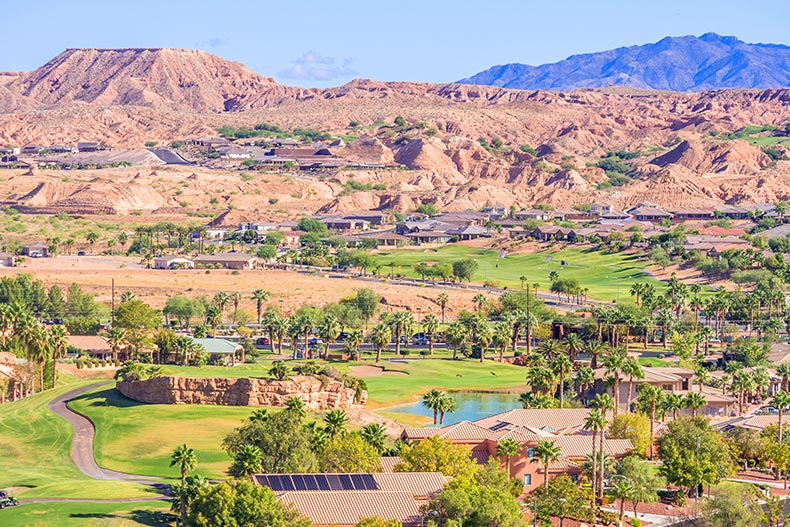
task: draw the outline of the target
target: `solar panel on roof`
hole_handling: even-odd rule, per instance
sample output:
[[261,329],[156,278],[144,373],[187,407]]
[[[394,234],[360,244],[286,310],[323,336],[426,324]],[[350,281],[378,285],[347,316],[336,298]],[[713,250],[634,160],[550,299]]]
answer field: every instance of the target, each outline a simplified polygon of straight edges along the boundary
[[378,486],[373,476],[369,474],[362,474],[362,479],[365,490],[378,490]]
[[504,422],[500,422],[495,425],[489,428],[491,429],[489,430],[496,431],[500,430],[508,426],[508,423]]
[[319,490],[316,479],[320,476],[318,475],[306,474],[303,476],[307,490]]
[[302,475],[294,475],[290,478],[292,478],[294,485],[294,486],[296,490],[309,490],[306,485],[304,478]]
[[351,478],[348,474],[341,474],[337,477],[339,477],[341,486],[342,486],[343,490],[354,490],[354,487]]
[[315,477],[318,489],[319,490],[324,490],[322,491],[330,490],[329,482],[328,481],[326,475],[322,474],[316,474]]
[[345,490],[341,484],[339,476],[335,474],[328,474],[326,476],[331,490]]
[[364,483],[362,479],[362,474],[351,474],[350,476],[354,490],[365,490],[364,487]]

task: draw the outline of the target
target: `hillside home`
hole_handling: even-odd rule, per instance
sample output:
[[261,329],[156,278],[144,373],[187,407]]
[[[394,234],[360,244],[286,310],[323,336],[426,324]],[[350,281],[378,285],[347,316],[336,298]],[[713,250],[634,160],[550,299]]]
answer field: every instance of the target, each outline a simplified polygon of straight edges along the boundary
[[14,267],[16,264],[16,259],[15,255],[8,253],[0,253],[0,267]]
[[502,206],[490,206],[483,209],[483,214],[488,215],[491,220],[498,220],[507,216],[509,211],[506,207]]
[[404,243],[409,240],[406,236],[400,235],[391,230],[386,231],[380,231],[356,235],[357,239],[360,241],[364,239],[373,239],[377,241],[378,246],[395,246],[399,243]]
[[[471,456],[479,463],[483,464],[496,455],[496,447],[502,440],[512,439],[521,445],[520,453],[510,460],[510,476],[524,482],[524,492],[530,492],[542,484],[544,472],[541,464],[533,462],[534,448],[540,441],[549,440],[561,448],[561,458],[548,466],[548,479],[567,474],[572,480],[578,480],[582,472],[582,464],[592,452],[592,435],[582,429],[590,409],[579,408],[575,409],[517,409],[471,422],[465,421],[439,428],[405,428],[401,435],[403,440],[418,441],[434,435],[471,448]],[[633,450],[633,446],[629,440],[605,439],[604,449],[608,455],[616,459],[625,456]],[[508,467],[503,460],[503,469]]]
[[194,263],[191,259],[179,256],[168,255],[154,258],[153,263],[154,269],[161,269],[165,270],[176,269],[190,269],[194,268]]
[[213,255],[205,254],[199,255],[194,258],[194,264],[199,267],[216,266],[234,270],[248,270],[253,269],[257,266],[258,260],[255,256],[243,253],[222,253]]
[[27,256],[31,258],[45,258],[49,256],[49,248],[48,244],[42,243],[34,243],[23,246],[22,251],[23,255]]
[[591,216],[600,216],[607,213],[613,212],[613,208],[612,205],[604,203],[592,203],[590,206],[589,212]]
[[107,150],[106,146],[98,142],[77,142],[77,148],[78,152],[82,153],[91,152],[98,152],[103,150]]
[[744,208],[733,206],[725,205],[714,208],[714,213],[718,216],[723,218],[739,220],[750,219],[750,214],[748,210]]
[[79,355],[86,354],[92,358],[102,360],[112,359],[114,354],[113,349],[109,342],[105,337],[98,335],[81,336],[75,335],[70,335],[66,337],[66,341],[69,348],[73,348],[77,350]]
[[219,137],[202,137],[191,140],[192,144],[212,150],[218,147],[227,145],[231,142],[227,139]]
[[364,230],[370,230],[370,222],[364,219],[353,218],[346,216],[336,216],[332,217],[319,218],[320,222],[326,225],[327,229],[337,231]]
[[514,213],[514,219],[521,221],[532,220],[547,221],[551,220],[552,216],[551,212],[539,209],[525,209],[527,210],[518,211]]
[[673,216],[672,220],[676,223],[688,221],[709,221],[714,219],[715,215],[713,209],[679,209],[673,211]]
[[666,219],[672,219],[673,215],[656,207],[647,205],[640,205],[627,211],[632,217],[638,221],[644,221],[654,223],[660,222]]
[[456,237],[460,240],[473,240],[483,236],[489,236],[490,234],[488,229],[480,227],[476,225],[467,225],[463,226],[458,226],[451,229],[447,230],[445,234]]

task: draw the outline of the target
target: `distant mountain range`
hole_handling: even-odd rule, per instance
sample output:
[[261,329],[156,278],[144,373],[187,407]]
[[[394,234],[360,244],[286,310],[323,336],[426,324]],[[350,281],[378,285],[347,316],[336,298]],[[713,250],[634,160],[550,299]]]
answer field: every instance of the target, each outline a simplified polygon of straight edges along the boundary
[[533,66],[517,63],[495,66],[457,82],[463,84],[488,85],[516,89],[570,90],[582,88],[599,88],[611,86],[623,86],[635,88],[680,91],[701,91],[728,88],[773,88],[790,87],[790,47],[783,45],[746,43],[732,36],[721,36],[714,33],[708,33],[700,36],[667,37],[655,43],[620,48],[595,53],[574,55],[556,63]]

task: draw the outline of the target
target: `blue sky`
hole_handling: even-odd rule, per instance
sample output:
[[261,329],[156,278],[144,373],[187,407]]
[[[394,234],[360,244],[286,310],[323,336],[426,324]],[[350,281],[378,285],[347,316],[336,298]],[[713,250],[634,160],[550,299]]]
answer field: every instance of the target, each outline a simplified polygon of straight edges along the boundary
[[769,2],[752,9],[742,0],[552,0],[508,0],[490,1],[400,0],[270,1],[136,0],[32,0],[7,2],[0,11],[0,70],[33,70],[67,47],[163,47],[198,48],[244,64],[259,73],[276,78],[281,83],[302,86],[335,86],[356,78],[437,82],[452,82],[497,64],[518,62],[535,65],[560,60],[570,55],[656,41],[665,36],[698,35],[711,31],[751,42],[789,43],[790,2]]

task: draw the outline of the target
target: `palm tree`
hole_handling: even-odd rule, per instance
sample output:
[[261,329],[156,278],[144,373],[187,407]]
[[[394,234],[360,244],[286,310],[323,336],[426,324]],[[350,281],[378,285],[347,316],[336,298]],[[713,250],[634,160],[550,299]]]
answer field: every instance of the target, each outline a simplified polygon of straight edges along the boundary
[[49,344],[51,348],[51,357],[53,361],[52,378],[52,387],[57,388],[57,361],[65,357],[67,349],[66,331],[63,326],[57,325],[51,328],[49,332]]
[[323,321],[318,329],[319,335],[322,339],[324,343],[324,356],[327,356],[330,347],[337,339],[342,330],[341,326],[337,319],[333,314],[330,313],[325,316]]
[[556,356],[549,361],[549,367],[557,378],[559,385],[559,392],[560,408],[562,408],[564,404],[564,387],[566,376],[570,374],[573,370],[573,365],[567,356],[561,354]]
[[575,361],[577,354],[583,349],[584,343],[580,336],[576,333],[569,333],[564,340],[564,344],[569,358],[572,362]]
[[608,424],[606,417],[608,411],[616,411],[617,406],[615,401],[610,395],[603,393],[605,394],[599,394],[592,400],[590,404],[594,409],[598,409],[601,413],[604,422],[604,426],[599,435],[600,476],[598,480],[599,486],[599,497],[603,497],[604,460],[605,456],[604,446],[605,430]]
[[[186,484],[187,474],[195,469],[197,465],[197,459],[194,450],[183,444],[176,448],[171,456],[170,467],[178,466],[181,474],[181,481],[182,489]],[[182,494],[181,501],[181,505],[180,510],[181,520],[183,523],[186,513],[186,496]]]
[[233,291],[230,295],[230,300],[233,305],[233,321],[237,323],[237,316],[240,302],[243,297],[242,293],[239,291]]
[[685,406],[691,409],[692,417],[696,417],[697,410],[708,404],[703,394],[696,392],[689,392],[686,396],[684,400]]
[[345,346],[346,350],[351,354],[353,360],[360,361],[360,347],[364,341],[364,336],[362,330],[357,329],[350,332],[347,336]]
[[698,385],[698,391],[702,393],[702,388],[704,383],[708,382],[710,378],[710,374],[706,368],[700,364],[694,370],[695,379]]
[[583,366],[577,370],[574,376],[574,384],[581,393],[580,397],[585,405],[587,402],[587,394],[589,389],[594,385],[595,379],[595,372],[590,366]]
[[274,360],[268,372],[272,377],[279,381],[285,380],[288,376],[289,372],[289,368],[285,362],[281,360]]
[[595,460],[596,460],[597,442],[598,434],[603,434],[607,424],[607,422],[601,410],[597,408],[593,408],[590,412],[585,420],[584,429],[592,432],[592,458],[593,462],[592,471],[592,479],[591,484],[593,490],[593,494],[595,497],[597,486],[597,470]]
[[563,354],[563,347],[560,341],[552,339],[548,339],[541,343],[538,349],[538,351],[545,359],[550,360],[559,355]]
[[790,362],[785,362],[787,363],[782,363],[777,366],[776,372],[781,378],[781,391],[790,391]]
[[519,454],[521,447],[519,443],[510,438],[506,438],[498,443],[496,449],[496,456],[501,458],[502,457],[506,457],[508,478],[512,478],[511,465],[511,461],[513,457]]
[[[278,333],[277,333],[282,324],[283,319],[279,312],[274,309],[268,308],[262,318],[259,316],[259,324],[261,324],[262,329],[268,333],[271,353],[275,353],[275,342],[277,339]],[[281,345],[280,346],[280,353],[282,352]]]
[[661,407],[664,413],[665,414],[671,412],[674,420],[678,418],[678,412],[686,407],[684,399],[682,395],[673,393],[668,393],[662,398]]
[[743,414],[743,408],[745,400],[745,394],[751,392],[755,387],[754,381],[751,375],[745,370],[739,370],[733,373],[731,388],[738,393],[739,416]]
[[386,429],[382,424],[372,423],[362,427],[360,434],[364,441],[373,447],[379,455],[383,454],[386,450]]
[[553,372],[547,368],[539,366],[534,366],[527,368],[526,381],[534,393],[535,392],[542,395],[550,395],[553,391],[555,386],[556,378]]
[[783,443],[783,416],[785,411],[790,404],[790,392],[781,390],[776,392],[773,399],[773,404],[778,412],[778,425],[779,443]]
[[591,340],[586,342],[583,349],[585,354],[589,355],[591,359],[591,363],[590,365],[593,370],[597,369],[598,365],[598,357],[606,350],[606,346],[599,340]]
[[343,410],[335,409],[327,413],[328,414],[324,417],[325,427],[325,431],[330,438],[334,437],[337,435],[341,435],[345,433],[345,428],[348,420],[346,414]]
[[427,336],[429,349],[429,355],[433,355],[434,343],[435,335],[438,329],[439,325],[439,320],[432,313],[428,313],[424,318],[422,322],[422,327],[424,332]]
[[484,362],[486,350],[488,349],[493,339],[493,331],[490,325],[484,320],[482,320],[477,324],[476,337],[477,344],[480,350],[480,363]]
[[647,383],[644,383],[639,386],[638,391],[637,401],[640,407],[645,410],[650,420],[650,459],[652,460],[654,456],[654,425],[656,414],[656,410],[664,395],[664,391],[658,386]]
[[401,352],[401,336],[404,335],[408,337],[412,333],[412,329],[415,321],[413,315],[409,312],[405,311],[401,311],[396,313],[390,318],[389,322],[392,328],[395,337],[396,355],[400,356]]
[[447,305],[449,302],[449,296],[446,292],[442,292],[437,296],[437,301],[439,304],[441,311],[441,323],[444,324],[445,322],[445,313]]
[[450,324],[445,333],[445,341],[453,350],[453,359],[457,359],[457,349],[465,344],[468,338],[468,331],[466,326],[457,320]]
[[624,513],[626,500],[630,500],[634,494],[634,488],[630,482],[626,481],[622,481],[614,484],[610,491],[613,498],[621,500],[620,501],[619,513],[618,520],[621,526]]
[[483,307],[487,304],[488,300],[486,295],[482,293],[478,293],[473,297],[472,301],[475,306],[477,313],[480,313]]
[[230,471],[232,475],[241,478],[248,478],[254,474],[259,473],[262,469],[262,451],[257,447],[250,444],[246,444],[235,454],[233,463]]
[[614,415],[617,415],[619,407],[619,394],[620,376],[623,368],[626,362],[627,356],[621,349],[615,349],[603,359],[603,363],[606,370],[606,374],[612,379],[612,389],[614,396]]
[[501,321],[495,325],[492,337],[492,345],[499,350],[499,359],[502,363],[504,359],[504,354],[510,343],[510,327],[507,322]]
[[438,424],[439,411],[441,403],[441,399],[445,396],[445,393],[439,390],[434,389],[428,392],[423,396],[422,401],[422,405],[427,408],[433,411],[433,424],[436,425]]
[[382,350],[387,348],[391,338],[391,326],[385,322],[381,322],[374,327],[371,334],[370,341],[376,349],[376,363],[381,363],[381,358]]
[[446,394],[441,398],[439,407],[440,417],[440,425],[444,425],[445,413],[451,413],[456,411],[458,407],[456,399],[449,395]]
[[293,413],[303,419],[306,414],[305,404],[300,398],[296,397],[290,397],[285,403],[286,410]]
[[634,379],[645,379],[645,374],[643,369],[636,359],[632,358],[627,358],[622,368],[622,374],[628,376],[628,388],[626,409],[627,413],[630,413],[631,401],[632,398]]
[[550,464],[558,460],[561,455],[561,451],[560,447],[550,440],[540,440],[533,449],[534,456],[530,461],[531,463],[535,462],[543,464],[544,478],[544,488],[547,488],[548,484],[548,468]]
[[256,289],[253,293],[251,298],[256,301],[256,305],[257,321],[260,326],[262,314],[263,303],[269,299],[272,293],[262,289]]
[[213,299],[213,303],[219,308],[220,324],[222,323],[225,309],[227,304],[230,300],[230,296],[226,293],[224,291],[220,291],[214,295]]

